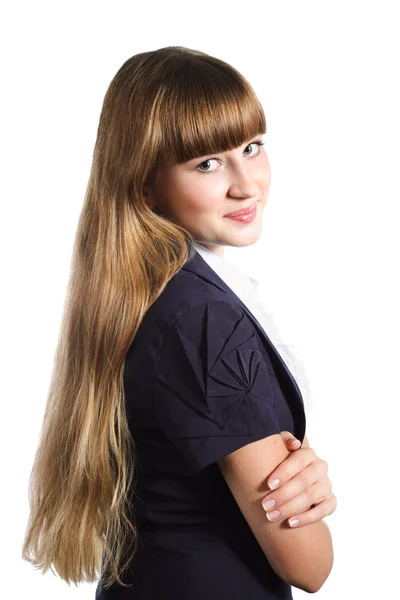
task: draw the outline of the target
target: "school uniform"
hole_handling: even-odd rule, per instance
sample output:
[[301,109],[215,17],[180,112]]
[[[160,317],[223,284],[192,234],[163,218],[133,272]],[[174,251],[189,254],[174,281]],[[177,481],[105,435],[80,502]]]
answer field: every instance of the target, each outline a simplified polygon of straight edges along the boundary
[[124,384],[129,426],[135,445],[135,492],[131,497],[134,518],[139,535],[139,547],[122,581],[133,587],[112,586],[109,590],[101,589],[101,579],[97,587],[96,600],[244,600],[292,599],[291,587],[274,572],[237,504],[217,464],[218,459],[250,443],[287,429],[303,442],[306,429],[306,415],[302,393],[290,369],[248,304],[260,315],[251,286],[246,297],[246,277],[234,269],[227,275],[231,265],[215,255],[222,263],[209,256],[210,251],[196,243],[196,254],[174,276],[146,313],[125,359]]
[[228,260],[217,255],[199,243],[195,242],[196,249],[202,257],[235,293],[253,314],[259,322],[295,379],[300,389],[304,404],[305,411],[307,416],[312,404],[312,394],[309,379],[303,362],[303,358],[298,348],[287,342],[278,327],[271,312],[265,305],[265,301],[261,302],[258,298],[259,281],[254,275],[250,275]]

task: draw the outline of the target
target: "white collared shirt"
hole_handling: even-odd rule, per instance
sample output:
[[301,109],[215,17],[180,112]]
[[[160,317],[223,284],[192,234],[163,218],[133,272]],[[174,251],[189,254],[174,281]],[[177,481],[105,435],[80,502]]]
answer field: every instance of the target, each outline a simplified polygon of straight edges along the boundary
[[233,291],[242,301],[259,322],[279,353],[295,379],[301,391],[306,414],[309,411],[311,403],[311,392],[308,378],[304,366],[297,350],[290,344],[284,343],[271,314],[265,308],[257,297],[257,292],[259,284],[258,280],[254,277],[247,274],[232,263],[214,253],[200,243],[195,242],[195,247],[201,256],[217,274]]

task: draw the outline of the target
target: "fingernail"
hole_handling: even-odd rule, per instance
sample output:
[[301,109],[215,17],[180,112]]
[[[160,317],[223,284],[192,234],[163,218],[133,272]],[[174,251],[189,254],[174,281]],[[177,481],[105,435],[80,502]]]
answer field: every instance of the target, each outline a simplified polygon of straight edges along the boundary
[[280,511],[276,510],[269,513],[267,511],[266,515],[269,521],[272,521],[277,519],[280,515]]
[[295,439],[291,441],[290,440],[289,445],[296,445],[294,444],[299,443],[299,440]]
[[292,528],[293,527],[299,524],[299,519],[295,518],[297,519],[289,519],[289,524]]
[[272,490],[276,489],[279,485],[280,484],[280,480],[278,479],[274,479],[268,483],[269,486],[271,490]]
[[265,511],[267,511],[275,506],[276,503],[274,499],[270,499],[268,500],[263,502],[262,504]]

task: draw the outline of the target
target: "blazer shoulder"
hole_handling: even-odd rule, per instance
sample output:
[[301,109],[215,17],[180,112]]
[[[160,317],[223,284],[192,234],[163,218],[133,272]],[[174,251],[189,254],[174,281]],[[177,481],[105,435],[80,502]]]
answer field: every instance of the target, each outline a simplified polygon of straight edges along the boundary
[[234,299],[230,294],[225,292],[211,282],[190,271],[181,269],[170,280],[160,295],[155,301],[148,311],[147,317],[150,319],[163,320],[165,324],[171,326],[185,314],[198,306],[213,302],[223,302],[238,307]]

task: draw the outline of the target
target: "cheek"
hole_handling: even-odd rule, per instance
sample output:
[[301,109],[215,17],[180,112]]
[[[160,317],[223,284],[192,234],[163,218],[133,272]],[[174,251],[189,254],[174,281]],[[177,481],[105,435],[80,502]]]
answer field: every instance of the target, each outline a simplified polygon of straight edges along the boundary
[[222,205],[223,192],[221,184],[220,187],[215,179],[213,183],[211,181],[211,176],[203,175],[198,177],[193,179],[188,185],[181,188],[178,194],[177,207],[180,213],[191,216],[195,215],[200,216],[204,214],[208,215],[219,210]]

